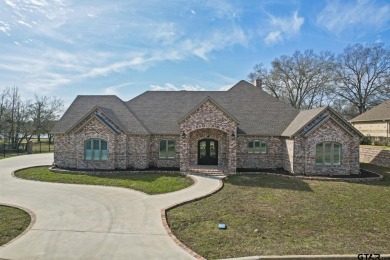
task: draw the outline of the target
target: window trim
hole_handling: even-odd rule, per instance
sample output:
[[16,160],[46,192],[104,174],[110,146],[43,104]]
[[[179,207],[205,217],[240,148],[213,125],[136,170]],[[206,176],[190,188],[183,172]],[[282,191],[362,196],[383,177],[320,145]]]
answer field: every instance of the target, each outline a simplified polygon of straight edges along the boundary
[[[268,154],[268,142],[265,141],[260,139],[256,139],[248,142],[247,147],[249,155],[250,154]],[[256,143],[258,143],[258,145],[259,151],[256,151]],[[252,144],[252,147],[250,147],[250,144]],[[264,146],[262,145],[263,143],[264,145]]]
[[[341,166],[342,164],[342,144],[338,142],[334,141],[322,141],[324,142],[320,142],[315,145],[315,156],[314,158],[315,162],[315,166],[324,167]],[[322,146],[322,162],[317,162],[317,148],[319,145]],[[338,163],[334,163],[334,159],[335,153],[334,146],[335,144],[339,146],[338,151]],[[326,154],[325,148],[326,144],[331,144],[330,153]],[[330,161],[330,163],[325,162],[325,157],[329,155]]]
[[[164,160],[172,160],[176,159],[176,140],[174,139],[160,139],[159,142],[159,147],[158,152],[159,150],[159,157],[157,158]],[[169,157],[169,141],[173,141],[173,149],[174,155],[173,157]],[[162,152],[160,146],[161,148],[161,142],[164,141],[165,141],[165,152],[164,150],[165,156],[162,156],[161,153]]]
[[[109,160],[108,145],[107,141],[103,139],[99,138],[92,138],[84,140],[84,160],[87,161],[107,161]],[[97,141],[95,140],[99,141],[99,145],[98,150],[99,155],[98,159],[94,159],[94,151],[97,149],[94,149],[94,141]],[[106,159],[103,159],[103,151],[101,147],[102,147],[102,142],[104,142],[106,143],[106,147],[105,152],[106,150],[107,155]],[[91,150],[90,148],[91,154],[90,158],[87,158],[86,153],[87,155],[87,145],[88,141],[90,144]]]

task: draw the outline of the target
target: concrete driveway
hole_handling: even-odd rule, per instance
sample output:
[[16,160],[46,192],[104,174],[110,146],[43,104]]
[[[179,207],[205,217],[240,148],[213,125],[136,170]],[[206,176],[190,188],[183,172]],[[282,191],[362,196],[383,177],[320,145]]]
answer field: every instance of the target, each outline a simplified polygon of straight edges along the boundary
[[129,189],[82,185],[48,183],[24,180],[12,177],[11,172],[20,168],[38,165],[47,165],[53,162],[53,154],[39,154],[14,157],[0,161],[0,203],[17,205],[30,210],[36,215],[36,221],[28,232],[8,245],[0,247],[0,258],[11,259],[192,259],[191,255],[176,245],[166,232],[161,222],[161,209],[168,207],[176,203],[204,195],[218,188],[220,184],[218,178],[195,176],[197,183],[189,188],[168,194],[158,195],[149,195]]

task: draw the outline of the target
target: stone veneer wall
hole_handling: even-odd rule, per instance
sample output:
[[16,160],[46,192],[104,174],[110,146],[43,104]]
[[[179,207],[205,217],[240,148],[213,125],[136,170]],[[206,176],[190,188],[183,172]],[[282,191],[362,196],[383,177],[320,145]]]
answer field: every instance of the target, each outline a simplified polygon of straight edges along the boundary
[[379,148],[371,147],[366,147],[360,146],[359,150],[360,152],[360,160],[361,162],[374,164],[380,166],[386,167],[390,167],[390,150],[384,150]]
[[[356,135],[352,136],[349,134],[331,119],[329,119],[314,131],[306,138],[299,135],[300,136],[295,137],[294,152],[295,152],[293,166],[293,172],[297,174],[318,175],[325,175],[358,174],[360,169],[359,162],[359,146],[360,138]],[[315,166],[315,160],[316,144],[325,141],[334,141],[342,144],[342,161],[340,166]]]
[[[237,138],[237,168],[279,168],[283,167],[283,139],[276,137],[250,136],[239,135]],[[258,154],[248,153],[248,143],[253,140],[261,140],[267,142],[267,154]]]
[[[179,146],[180,140],[180,136],[178,135],[151,135],[150,137],[149,154],[150,157],[149,162],[149,166],[152,167],[157,167],[161,168],[168,167],[177,167],[177,169],[180,165],[180,153],[178,148]],[[168,139],[175,140],[175,152],[176,154],[175,159],[159,159],[159,141],[163,139]]]
[[[180,127],[180,131],[186,134],[186,138],[180,138],[179,148],[180,154],[180,169],[183,173],[187,172],[190,167],[190,162],[194,163],[193,145],[197,138],[198,139],[207,138],[208,130],[214,129],[226,133],[226,145],[221,135],[214,131],[215,136],[223,141],[219,145],[225,148],[220,149],[222,153],[227,150],[227,173],[231,174],[236,172],[236,135],[237,123],[235,122],[215,105],[210,101],[205,101],[200,107],[181,122]],[[207,131],[196,131],[203,129]],[[190,134],[194,131],[198,132],[192,134]],[[233,132],[235,136],[231,136]],[[204,136],[200,136],[200,134],[204,134]]]

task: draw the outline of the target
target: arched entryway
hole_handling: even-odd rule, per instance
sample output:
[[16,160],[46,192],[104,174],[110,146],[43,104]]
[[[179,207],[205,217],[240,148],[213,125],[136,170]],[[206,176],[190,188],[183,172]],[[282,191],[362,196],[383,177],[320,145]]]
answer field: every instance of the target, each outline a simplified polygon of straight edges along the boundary
[[218,165],[218,142],[217,140],[206,138],[208,139],[202,139],[198,141],[198,165]]

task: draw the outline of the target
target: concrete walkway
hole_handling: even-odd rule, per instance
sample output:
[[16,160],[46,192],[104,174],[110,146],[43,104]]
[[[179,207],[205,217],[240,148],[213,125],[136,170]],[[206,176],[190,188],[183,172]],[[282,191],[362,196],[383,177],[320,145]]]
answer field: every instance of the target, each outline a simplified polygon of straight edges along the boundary
[[53,161],[53,154],[38,154],[21,156],[0,160],[0,203],[16,205],[31,210],[36,216],[36,221],[28,232],[11,243],[0,247],[0,258],[11,259],[189,259],[193,258],[188,253],[175,244],[167,234],[162,224],[161,217],[161,209],[166,208],[174,204],[209,193],[219,187],[219,178],[194,176],[198,183],[189,188],[168,194],[158,195],[148,195],[130,189],[96,186],[49,183],[23,180],[12,177],[11,172],[20,168],[38,165],[50,165]]

